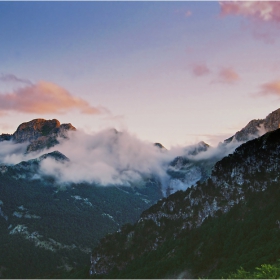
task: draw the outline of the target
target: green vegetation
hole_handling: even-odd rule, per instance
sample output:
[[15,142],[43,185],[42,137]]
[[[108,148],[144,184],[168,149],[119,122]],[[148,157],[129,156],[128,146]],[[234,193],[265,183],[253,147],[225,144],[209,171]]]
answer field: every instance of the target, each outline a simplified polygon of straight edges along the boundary
[[[159,228],[151,221],[143,225],[141,230],[138,223],[136,227],[131,226],[123,232],[128,233],[134,229],[133,246],[124,252],[121,247],[124,236],[115,234],[114,241],[115,246],[111,249],[119,252],[119,263],[126,260],[128,256],[135,256],[134,260],[129,262],[125,269],[119,271],[116,267],[107,275],[96,275],[95,278],[143,278],[177,278],[183,271],[191,278],[228,278],[233,278],[233,274],[238,278],[243,278],[243,272],[247,275],[264,275],[268,278],[279,270],[279,265],[273,265],[280,257],[280,231],[279,227],[280,215],[280,189],[278,183],[272,183],[265,192],[252,193],[247,201],[234,206],[229,212],[218,217],[206,219],[200,227],[190,230],[179,230],[176,221],[168,220],[165,227]],[[166,241],[155,250],[149,250],[141,256],[140,252],[143,246],[150,248],[150,240],[154,240],[154,236],[160,230],[158,236],[166,237]],[[262,270],[254,270],[259,266]],[[239,269],[235,274],[230,273]]]
[[[37,180],[12,179],[13,173],[9,171],[4,175],[0,175],[0,198],[3,203],[1,207],[3,216],[0,216],[0,256],[1,278],[26,278],[51,277],[71,269],[73,276],[78,268],[87,266],[87,275],[90,264],[90,251],[104,235],[115,232],[125,223],[134,223],[139,217],[142,211],[151,206],[160,196],[158,185],[148,183],[145,188],[101,187],[84,183],[65,186],[55,187],[51,178],[43,183]],[[19,225],[25,226],[18,232],[15,228]]]
[[230,279],[279,279],[280,277],[280,266],[279,261],[278,263],[272,264],[263,264],[259,267],[257,267],[251,272],[247,271],[242,267],[239,269],[234,273],[229,274],[227,278]]

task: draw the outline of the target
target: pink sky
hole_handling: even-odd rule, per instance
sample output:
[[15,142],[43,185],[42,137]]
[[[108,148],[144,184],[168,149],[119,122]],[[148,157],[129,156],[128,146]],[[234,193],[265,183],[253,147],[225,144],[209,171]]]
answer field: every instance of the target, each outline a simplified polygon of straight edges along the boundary
[[[280,35],[280,2],[258,1],[186,2],[92,2],[70,3],[46,2],[0,3],[0,8],[3,12],[0,22],[0,32],[3,44],[0,51],[0,133],[12,133],[20,123],[37,118],[51,119],[56,118],[61,122],[71,123],[78,128],[90,132],[109,127],[128,130],[142,139],[161,143],[167,147],[179,145],[188,145],[202,140],[213,145],[230,136],[243,127],[252,119],[264,118],[271,112],[280,107],[279,97],[280,93]],[[28,20],[33,14],[33,22]],[[43,11],[45,16],[41,17]]]

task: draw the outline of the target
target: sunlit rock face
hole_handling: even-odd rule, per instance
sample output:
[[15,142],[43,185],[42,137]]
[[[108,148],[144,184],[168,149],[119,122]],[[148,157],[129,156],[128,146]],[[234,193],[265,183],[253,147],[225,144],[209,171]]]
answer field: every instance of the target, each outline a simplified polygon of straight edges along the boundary
[[49,135],[53,130],[59,128],[60,124],[60,122],[59,121],[55,119],[51,120],[38,119],[34,119],[34,120],[20,124],[16,131],[12,136],[14,141],[18,143],[21,143],[27,141],[31,141],[29,142],[36,140],[40,137]]
[[70,124],[61,124],[58,120],[54,119],[50,120],[40,119],[35,119],[29,122],[22,123],[12,135],[6,134],[2,134],[0,137],[0,141],[4,141],[11,140],[17,143],[30,142],[27,148],[26,152],[30,152],[52,147],[59,143],[58,139],[59,137],[63,138],[67,138],[68,131],[76,131],[76,128]]

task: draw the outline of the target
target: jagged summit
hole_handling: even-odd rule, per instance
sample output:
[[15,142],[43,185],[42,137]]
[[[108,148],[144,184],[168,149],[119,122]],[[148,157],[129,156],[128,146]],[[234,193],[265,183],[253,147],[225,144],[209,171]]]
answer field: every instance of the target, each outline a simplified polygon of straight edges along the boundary
[[77,129],[70,124],[63,124],[61,125],[59,121],[55,119],[50,120],[40,119],[35,119],[31,121],[23,123],[17,128],[16,132],[12,135],[12,139],[18,143],[28,141],[32,141],[36,140],[40,137],[44,136],[48,136],[51,134],[62,134],[66,130],[75,130]]
[[60,124],[60,123],[57,119],[49,120],[39,119],[35,119],[29,122],[25,122],[19,125],[17,129],[12,136],[13,140],[19,143],[22,142],[35,140],[42,136],[45,136],[49,134],[53,129],[58,128],[59,128]]
[[76,131],[76,128],[69,123],[67,124],[62,124],[56,119],[49,120],[41,119],[34,119],[34,120],[20,124],[17,129],[13,134],[4,134],[0,135],[0,141],[4,141],[11,140],[17,143],[30,142],[30,144],[27,148],[27,152],[35,151],[43,149],[52,147],[59,143],[57,139],[58,137],[67,138],[67,131]]
[[274,131],[280,127],[280,108],[271,113],[264,119],[256,119],[252,120],[243,128],[234,135],[223,142],[228,143],[229,143],[234,140],[241,141],[245,141],[249,140],[258,136],[260,136],[266,132]]

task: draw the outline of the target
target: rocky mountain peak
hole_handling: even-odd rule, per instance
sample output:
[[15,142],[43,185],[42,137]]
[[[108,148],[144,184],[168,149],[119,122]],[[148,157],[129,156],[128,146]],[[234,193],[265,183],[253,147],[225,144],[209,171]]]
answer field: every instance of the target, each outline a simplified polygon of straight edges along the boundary
[[60,127],[60,123],[58,120],[54,119],[50,120],[40,119],[34,119],[34,120],[20,124],[17,129],[15,133],[13,135],[13,140],[19,143],[27,141],[37,140],[36,139],[42,136],[46,136],[51,133],[54,129],[56,129]]
[[163,150],[167,150],[162,144],[157,142],[158,143],[154,143],[154,146],[158,147],[158,148]]
[[67,124],[62,124],[56,119],[49,120],[41,119],[35,119],[28,122],[25,122],[19,125],[16,131],[12,134],[4,134],[0,135],[0,141],[7,141],[11,140],[16,143],[31,142],[27,148],[26,152],[30,152],[52,147],[59,143],[58,138],[68,138],[68,131],[76,131],[76,128],[69,123]]
[[265,118],[264,123],[264,128],[268,131],[270,131],[278,129],[280,125],[280,108],[274,111]]

